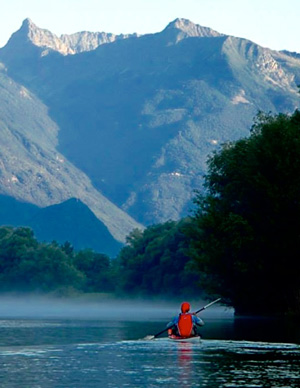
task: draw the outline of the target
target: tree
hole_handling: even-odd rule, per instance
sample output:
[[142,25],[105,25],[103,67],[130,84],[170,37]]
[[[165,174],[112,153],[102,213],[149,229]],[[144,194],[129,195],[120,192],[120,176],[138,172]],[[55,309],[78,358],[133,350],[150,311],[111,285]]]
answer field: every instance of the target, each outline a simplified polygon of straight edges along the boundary
[[161,224],[150,226],[143,231],[135,230],[127,237],[127,244],[121,251],[117,259],[117,266],[119,274],[119,285],[122,291],[134,293],[153,295],[175,295],[196,292],[199,296],[199,291],[197,283],[198,277],[190,270],[189,263],[190,259],[187,255],[187,241],[184,230],[191,220],[185,219],[179,222],[171,221]]
[[300,285],[299,281],[300,265],[300,125],[300,111],[295,111],[293,115],[280,114],[276,116],[260,114],[257,119],[248,138],[223,145],[222,149],[210,157],[208,163],[208,173],[205,179],[206,194],[202,195],[198,193],[195,200],[197,206],[192,234],[191,252],[202,275],[202,281],[210,290],[227,297],[238,313],[282,313],[290,311],[300,314]]
[[17,277],[15,286],[19,287],[19,290],[32,291],[37,291],[47,292],[70,287],[74,289],[80,289],[85,281],[85,276],[74,266],[72,261],[68,255],[58,246],[52,244],[40,243],[38,247],[33,251],[29,251],[24,254],[20,263],[17,269]]
[[104,254],[97,253],[90,249],[80,250],[75,256],[74,259],[74,263],[77,269],[85,276],[86,280],[84,286],[84,290],[88,292],[95,292],[112,291],[114,287],[112,280],[111,265],[110,260],[108,256]]
[[61,248],[58,244],[54,242],[50,244],[38,242],[34,236],[33,232],[30,228],[22,227],[17,228],[7,227],[0,227],[0,291],[23,291],[29,292],[36,291],[47,292],[62,288],[70,287],[80,289],[85,279],[84,274],[74,267],[72,259],[70,244],[66,244]]
[[0,289],[6,290],[7,288],[16,287],[16,283],[18,283],[18,268],[24,257],[28,252],[33,252],[37,248],[38,244],[31,229],[23,227],[18,228],[8,227],[1,227],[0,230]]

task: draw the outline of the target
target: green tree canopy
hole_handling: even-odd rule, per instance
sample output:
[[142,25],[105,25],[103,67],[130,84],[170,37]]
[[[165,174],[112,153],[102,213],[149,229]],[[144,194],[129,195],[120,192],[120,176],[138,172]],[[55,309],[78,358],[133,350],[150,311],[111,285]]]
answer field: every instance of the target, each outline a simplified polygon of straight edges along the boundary
[[67,287],[71,286],[75,288],[81,287],[85,276],[75,268],[70,257],[55,243],[50,244],[46,243],[39,243],[34,236],[33,232],[30,228],[24,227],[15,228],[9,227],[0,227],[0,291],[38,291],[48,292],[56,289],[60,287]]
[[289,311],[300,313],[300,284],[299,280],[300,262],[300,112],[296,110],[293,115],[280,114],[276,116],[259,114],[249,137],[223,146],[220,152],[214,153],[208,162],[208,173],[205,179],[207,192],[205,196],[198,194],[195,201],[198,207],[194,219],[194,227],[192,233],[192,253],[202,274],[202,281],[210,290],[228,298],[238,313],[283,313]]
[[139,230],[135,230],[127,237],[127,244],[121,251],[117,259],[117,270],[119,274],[119,286],[122,291],[142,294],[155,295],[163,294],[168,295],[189,294],[193,293],[199,295],[199,289],[197,284],[198,276],[194,274],[190,266],[190,260],[187,254],[187,241],[184,230],[190,222],[188,218],[179,222],[171,221],[161,224],[150,226],[143,231]]
[[90,249],[82,250],[75,254],[74,259],[74,264],[81,273],[85,275],[86,280],[84,286],[84,290],[87,292],[99,292],[110,291],[114,290],[114,286],[112,278],[112,272],[111,263],[108,256],[104,254],[97,253]]

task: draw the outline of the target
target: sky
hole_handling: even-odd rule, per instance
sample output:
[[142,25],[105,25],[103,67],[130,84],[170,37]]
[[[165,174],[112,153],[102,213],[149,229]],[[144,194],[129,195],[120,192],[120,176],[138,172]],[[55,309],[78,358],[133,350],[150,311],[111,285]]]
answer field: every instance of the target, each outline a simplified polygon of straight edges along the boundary
[[69,34],[81,31],[121,33],[132,33],[136,32],[140,34],[160,32],[172,21],[178,18],[188,19],[196,24],[211,28],[222,33],[251,40],[262,46],[277,50],[286,50],[300,52],[300,25],[299,21],[300,9],[300,0],[104,0],[0,0],[0,47],[4,46],[12,34],[20,28],[24,19],[30,18],[38,27],[49,30],[56,35]]

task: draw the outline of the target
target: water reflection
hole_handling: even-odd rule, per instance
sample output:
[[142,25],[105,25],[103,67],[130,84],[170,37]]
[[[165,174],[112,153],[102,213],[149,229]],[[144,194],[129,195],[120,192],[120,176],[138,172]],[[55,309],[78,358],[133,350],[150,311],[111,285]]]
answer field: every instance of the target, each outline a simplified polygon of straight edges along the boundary
[[188,385],[193,373],[193,348],[192,344],[188,343],[178,343],[177,346],[177,352],[178,368],[180,372],[179,375],[179,381],[180,385],[184,386]]
[[285,318],[280,319],[276,318],[242,317],[236,317],[233,322],[234,326],[233,327],[234,339],[247,339],[252,341],[281,342],[296,343],[300,344],[300,323],[299,319]]

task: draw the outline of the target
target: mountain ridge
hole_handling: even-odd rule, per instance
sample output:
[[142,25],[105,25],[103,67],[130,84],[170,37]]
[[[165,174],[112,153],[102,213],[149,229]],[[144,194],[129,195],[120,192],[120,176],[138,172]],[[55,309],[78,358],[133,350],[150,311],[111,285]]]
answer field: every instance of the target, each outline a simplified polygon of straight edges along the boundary
[[174,30],[180,31],[183,34],[179,37],[178,41],[184,38],[189,37],[214,37],[225,36],[225,35],[214,30],[208,27],[205,27],[198,24],[196,24],[191,21],[187,19],[181,18],[176,18],[176,19],[169,23],[166,27],[162,32],[163,33],[167,31]]
[[[30,40],[24,43],[24,36],[18,40],[19,32],[0,52],[0,60],[4,65],[6,74],[44,103],[57,127],[57,143],[51,146],[59,156],[77,168],[62,185],[67,187],[77,174],[84,174],[91,184],[79,198],[95,212],[95,204],[100,202],[100,194],[129,216],[132,221],[127,224],[140,226],[179,218],[188,214],[192,206],[193,190],[201,188],[206,170],[207,156],[225,142],[235,140],[248,134],[254,117],[259,110],[277,112],[292,112],[299,104],[298,89],[296,85],[300,82],[300,60],[297,56],[264,48],[246,39],[229,36],[195,24],[185,19],[176,19],[160,32],[119,40],[100,45],[92,50],[63,56],[56,50],[37,46]],[[121,216],[116,217],[109,206],[104,216],[106,225],[114,222],[119,231],[123,228]],[[103,202],[102,211],[108,206]]]
[[102,222],[98,220],[91,210],[78,199],[71,198],[64,202],[43,208],[40,208],[35,205],[18,201],[11,197],[0,195],[0,225],[19,227],[28,227],[32,229],[38,240],[50,242],[55,241],[63,245],[68,240],[76,250],[85,249],[90,249],[113,256],[117,254],[123,244],[116,241]]
[[[144,36],[136,33],[130,34],[121,34],[117,35],[112,33],[83,31],[70,34],[63,34],[58,36],[48,30],[38,27],[30,18],[26,18],[23,22],[21,28],[12,35],[6,45],[9,47],[11,43],[15,44],[16,39],[30,42],[36,46],[44,49],[41,55],[48,55],[47,49],[53,50],[65,55],[73,55],[82,52],[90,51],[94,50],[103,44],[112,43],[116,41],[131,38],[136,38]],[[177,42],[188,37],[215,37],[224,35],[210,28],[201,26],[183,18],[178,18],[171,22],[166,27],[160,34],[165,34],[172,38]]]
[[5,47],[10,45],[16,41],[30,42],[36,46],[42,48],[43,50],[41,55],[47,55],[48,53],[47,49],[56,51],[63,55],[73,55],[82,52],[94,50],[102,44],[111,43],[117,40],[130,38],[131,37],[138,37],[138,34],[124,34],[116,35],[112,33],[83,31],[72,34],[64,34],[58,36],[46,29],[39,28],[30,18],[26,18],[23,22],[21,28],[11,36]]

